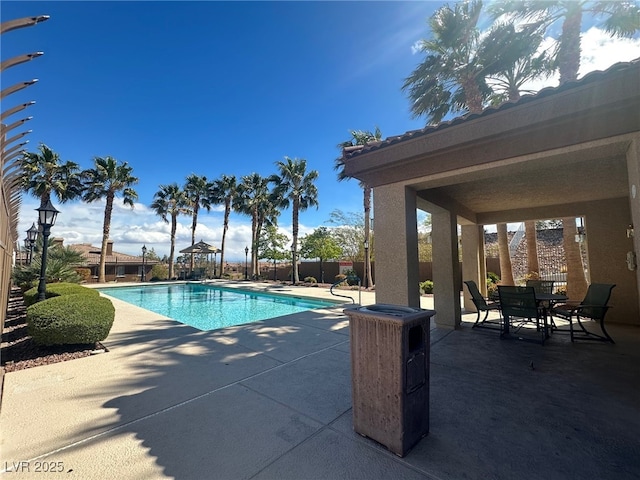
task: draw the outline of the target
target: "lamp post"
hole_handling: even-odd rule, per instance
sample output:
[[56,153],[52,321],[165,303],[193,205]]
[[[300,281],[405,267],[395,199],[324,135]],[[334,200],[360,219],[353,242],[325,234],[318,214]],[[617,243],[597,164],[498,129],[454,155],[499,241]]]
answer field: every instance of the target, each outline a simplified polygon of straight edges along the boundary
[[46,284],[46,269],[48,245],[48,238],[50,234],[50,229],[55,223],[57,214],[61,212],[54,208],[49,198],[46,205],[42,206],[42,205],[37,209],[39,216],[39,224],[42,228],[43,240],[43,244],[40,276],[38,288],[38,301],[41,301],[45,299]]
[[31,227],[27,231],[27,238],[29,245],[28,264],[30,265],[32,261],[33,254],[33,250],[35,245],[38,232],[38,230],[34,222]]
[[368,287],[368,272],[369,248],[369,244],[368,240],[364,240],[364,285],[366,290]]
[[248,266],[247,261],[249,248],[246,245],[245,250],[245,280],[248,280]]
[[145,261],[147,250],[146,244],[144,244],[141,250],[142,250],[142,267],[141,280],[143,283],[146,279],[146,272]]
[[295,265],[295,245],[292,244],[291,248],[292,260],[291,280],[292,284],[294,284],[295,280],[295,271],[294,273]]

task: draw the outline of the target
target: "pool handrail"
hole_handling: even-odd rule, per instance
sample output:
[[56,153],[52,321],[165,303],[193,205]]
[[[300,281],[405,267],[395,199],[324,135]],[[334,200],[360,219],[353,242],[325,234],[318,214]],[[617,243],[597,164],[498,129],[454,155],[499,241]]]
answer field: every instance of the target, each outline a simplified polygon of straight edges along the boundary
[[344,282],[348,280],[352,281],[357,279],[358,285],[358,290],[360,294],[360,291],[361,279],[357,276],[349,276],[346,278],[338,281],[333,284],[330,288],[330,294],[351,300],[354,305],[355,301],[352,297],[345,295],[338,294],[333,292],[333,288]]

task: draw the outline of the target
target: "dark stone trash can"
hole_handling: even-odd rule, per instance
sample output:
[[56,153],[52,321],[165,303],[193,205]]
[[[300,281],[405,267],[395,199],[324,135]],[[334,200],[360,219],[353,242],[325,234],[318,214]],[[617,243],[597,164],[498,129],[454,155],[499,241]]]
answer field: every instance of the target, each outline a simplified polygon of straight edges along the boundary
[[353,417],[354,431],[380,443],[396,454],[402,457],[429,432],[429,383],[430,319],[436,311],[386,304],[377,304],[369,306],[349,308],[344,310],[350,321]]

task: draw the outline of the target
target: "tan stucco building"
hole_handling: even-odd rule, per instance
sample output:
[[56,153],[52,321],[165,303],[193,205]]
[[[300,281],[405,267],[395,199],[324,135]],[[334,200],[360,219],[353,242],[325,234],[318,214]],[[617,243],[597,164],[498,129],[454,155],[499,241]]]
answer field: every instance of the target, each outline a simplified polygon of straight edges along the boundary
[[[640,226],[640,64],[639,60],[617,64],[603,72],[592,72],[578,81],[543,90],[520,100],[402,135],[345,152],[346,173],[374,187],[374,208],[376,224],[376,293],[378,302],[419,307],[417,239],[417,208],[432,214],[434,293],[437,325],[456,328],[461,322],[460,279],[475,280],[482,286],[486,275],[482,232],[485,224],[583,216],[587,233],[587,255],[591,283],[616,283],[610,303],[612,307],[606,321],[640,325],[640,272],[626,261],[639,250],[640,231],[634,236],[626,234],[631,225]],[[462,269],[458,262],[457,225],[462,231]],[[474,309],[469,299],[465,299],[465,308]]]

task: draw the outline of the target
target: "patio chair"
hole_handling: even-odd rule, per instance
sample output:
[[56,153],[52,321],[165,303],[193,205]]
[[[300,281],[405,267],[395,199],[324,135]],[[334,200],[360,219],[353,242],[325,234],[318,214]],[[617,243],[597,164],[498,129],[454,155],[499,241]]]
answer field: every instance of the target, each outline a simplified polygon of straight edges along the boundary
[[509,286],[500,286],[499,284],[498,289],[502,313],[504,321],[504,326],[503,337],[509,336],[510,327],[517,326],[515,331],[518,332],[529,323],[535,323],[536,332],[540,332],[541,336],[539,340],[534,337],[527,337],[517,336],[521,340],[538,342],[544,345],[544,342],[548,336],[548,331],[547,318],[544,308],[540,306],[533,287]]
[[[552,316],[556,316],[569,321],[569,331],[572,343],[576,340],[586,340],[601,341],[615,343],[604,327],[604,319],[607,312],[610,307],[608,303],[615,284],[591,284],[588,288],[587,293],[581,303],[569,302],[552,307],[550,312]],[[586,329],[582,322],[585,319],[591,320],[599,322],[601,334],[591,332]],[[573,323],[574,317],[581,331],[574,333]]]
[[533,287],[536,293],[543,293],[552,294],[555,281],[552,280],[526,280],[526,287]]
[[[496,321],[494,320],[487,320],[489,314],[491,310],[500,311],[500,302],[496,301],[487,301],[480,292],[475,281],[464,281],[464,283],[467,287],[477,311],[477,318],[472,328],[485,328],[500,329],[502,324],[501,320]],[[480,321],[481,312],[485,312],[484,318]]]

